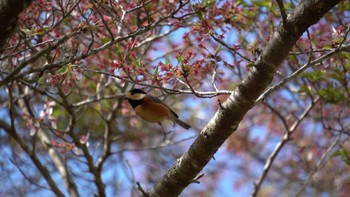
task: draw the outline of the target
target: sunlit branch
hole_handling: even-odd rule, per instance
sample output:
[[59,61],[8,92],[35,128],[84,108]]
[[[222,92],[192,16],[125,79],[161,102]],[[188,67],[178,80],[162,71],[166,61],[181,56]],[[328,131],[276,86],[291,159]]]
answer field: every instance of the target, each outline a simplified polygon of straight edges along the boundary
[[188,86],[193,94],[198,97],[201,97],[201,95],[197,94],[197,92],[192,86],[189,82],[189,79],[188,81],[187,76],[184,76],[184,78],[186,82],[187,85],[188,83]]
[[326,52],[330,52],[334,50],[332,49],[314,49],[312,50],[308,50],[302,51],[296,52],[298,51],[293,51],[288,54],[293,55],[300,55],[309,54],[311,52],[315,52],[319,53]]
[[350,24],[349,26],[348,24],[347,29],[344,36],[343,37],[342,41],[340,42],[337,48],[337,50],[341,50],[341,48],[346,40],[350,31]]
[[118,29],[117,32],[117,36],[121,36],[124,22],[126,14],[127,14],[127,11],[125,11],[122,5],[123,4],[119,4],[119,6],[122,12],[122,15],[119,20],[117,18],[117,23],[116,21]]
[[178,77],[176,75],[176,79],[179,83],[183,85],[188,89],[190,89],[190,86],[185,82]]
[[151,2],[151,0],[148,1],[144,2],[141,3],[141,4],[129,9],[130,10],[125,10],[125,13],[131,13],[135,11],[143,8],[143,7]]
[[134,49],[136,49],[148,43],[154,42],[153,41],[161,38],[164,37],[177,30],[177,28],[173,28],[161,34],[149,37],[143,40],[134,47]]
[[217,93],[218,89],[216,85],[216,81],[215,83],[216,79],[216,76],[217,72],[218,64],[216,60],[214,60],[214,64],[215,64],[213,71],[212,78],[212,82],[211,80],[212,85]]
[[121,94],[116,94],[118,95],[104,96],[102,98],[102,96],[98,98],[96,97],[91,97],[85,100],[75,103],[72,104],[72,107],[78,107],[89,104],[98,102],[102,100],[106,100],[110,99],[112,100],[117,99],[123,97],[123,95]]

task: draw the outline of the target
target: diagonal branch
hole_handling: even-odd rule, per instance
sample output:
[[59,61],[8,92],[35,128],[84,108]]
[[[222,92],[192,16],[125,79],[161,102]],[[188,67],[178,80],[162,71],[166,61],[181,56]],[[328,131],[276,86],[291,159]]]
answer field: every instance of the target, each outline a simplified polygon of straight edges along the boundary
[[282,0],[276,0],[277,3],[279,7],[281,13],[282,19],[282,24],[286,24],[288,22],[287,20],[287,16],[286,11],[284,7],[283,2]]
[[[73,180],[72,175],[66,164],[64,160],[55,148],[48,145],[52,142],[51,141],[49,135],[40,128],[39,128],[37,132],[37,136],[40,140],[45,150],[51,158],[55,166],[60,174],[65,185],[71,197],[78,197],[79,195],[77,187],[74,181]],[[31,117],[36,118],[32,108],[30,104],[30,100],[26,98],[28,98],[29,93],[27,91],[26,93],[27,89],[26,87],[23,91],[19,88],[20,92],[28,96],[26,96],[21,99],[18,100],[18,104],[19,106],[25,114],[30,114]],[[33,154],[37,154],[35,149],[34,143],[33,146]]]
[[260,188],[268,173],[275,159],[284,146],[291,138],[292,133],[296,130],[298,126],[306,117],[313,108],[318,101],[319,99],[320,98],[316,98],[304,111],[291,127],[286,130],[282,138],[276,146],[275,148],[268,158],[266,162],[262,173],[254,185],[254,189],[251,195],[249,196],[253,197],[257,196]]
[[[305,191],[306,186],[309,184],[312,178],[317,172],[323,168],[332,156],[331,154],[333,149],[341,143],[340,141],[344,130],[343,126],[342,129],[342,130],[334,141],[326,150],[317,163],[313,170],[307,175],[306,179],[302,185],[299,189],[295,196],[298,197],[303,195]],[[347,139],[346,137],[345,140]]]
[[33,154],[33,153],[30,147],[29,148],[27,144],[18,134],[16,128],[14,125],[14,112],[15,114],[14,100],[12,97],[12,93],[10,88],[9,87],[10,105],[9,109],[10,115],[10,125],[8,124],[4,121],[0,120],[0,128],[3,128],[8,135],[17,142],[22,149],[28,156],[44,178],[50,187],[53,193],[57,196],[61,196],[63,197],[64,195],[60,189],[58,188],[57,184],[53,179],[50,173],[50,172],[46,166],[44,166],[37,154]]
[[21,62],[13,71],[2,80],[0,82],[0,87],[4,86],[11,82],[12,81],[16,80],[16,75],[26,68],[29,64],[34,62],[45,54],[56,48],[67,41],[68,40],[75,35],[81,31],[79,30],[67,35],[62,36],[62,37],[53,44],[48,46],[44,49],[36,53],[26,60]]
[[296,42],[300,37],[310,26],[314,24],[326,13],[341,0],[315,0],[313,1],[302,1],[298,7],[290,14],[285,24],[279,26],[259,58],[255,63],[255,65],[249,74],[238,86],[210,121],[201,132],[188,151],[182,155],[155,186],[153,189],[148,192],[148,196],[178,196],[193,180],[210,160],[219,148],[225,141],[237,128],[240,122],[248,111],[254,106],[255,101],[270,83],[277,68],[286,57]]
[[18,134],[15,128],[9,125],[4,121],[0,119],[0,128],[3,128],[7,134],[19,144],[19,145],[32,161],[36,167],[40,172],[50,187],[52,191],[56,196],[63,197],[65,196],[62,192],[58,187],[51,174],[47,167],[43,164],[37,156],[36,154],[31,154],[32,150],[28,147],[26,143]]
[[350,45],[346,45],[335,49],[333,49],[328,53],[323,55],[312,61],[307,63],[302,66],[297,70],[287,77],[286,77],[275,85],[271,87],[270,87],[262,93],[256,101],[256,105],[257,104],[261,102],[269,95],[275,91],[280,88],[288,82],[296,78],[303,72],[307,69],[311,67],[316,66],[322,65],[322,61],[323,61],[340,52],[350,50]]

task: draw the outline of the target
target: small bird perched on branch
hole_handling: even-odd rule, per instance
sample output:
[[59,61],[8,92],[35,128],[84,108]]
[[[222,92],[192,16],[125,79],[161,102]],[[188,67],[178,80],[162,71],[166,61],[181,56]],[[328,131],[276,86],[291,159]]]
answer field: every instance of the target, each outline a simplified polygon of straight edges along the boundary
[[157,98],[153,96],[146,94],[143,90],[139,89],[132,89],[125,94],[125,97],[133,108],[137,115],[144,120],[151,123],[158,123],[162,128],[164,133],[166,134],[163,127],[161,123],[165,120],[170,120],[187,130],[192,126],[179,119],[178,115],[167,105]]

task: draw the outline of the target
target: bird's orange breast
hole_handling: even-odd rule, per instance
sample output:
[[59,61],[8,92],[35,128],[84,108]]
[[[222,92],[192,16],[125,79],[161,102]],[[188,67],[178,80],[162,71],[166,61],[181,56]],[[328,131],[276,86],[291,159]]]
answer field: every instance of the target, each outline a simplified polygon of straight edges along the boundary
[[170,109],[164,105],[163,104],[152,101],[150,98],[146,97],[145,96],[143,103],[139,105],[134,109],[137,115],[141,117],[143,119],[148,122],[154,123],[158,123],[170,118],[169,117]]

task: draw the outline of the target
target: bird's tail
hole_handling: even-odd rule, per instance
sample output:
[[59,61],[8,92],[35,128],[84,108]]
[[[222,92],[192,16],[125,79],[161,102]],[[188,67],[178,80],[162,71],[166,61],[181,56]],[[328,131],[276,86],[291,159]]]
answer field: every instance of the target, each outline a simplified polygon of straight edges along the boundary
[[191,126],[185,122],[179,119],[178,115],[174,112],[172,110],[170,111],[171,113],[169,114],[169,118],[175,123],[176,123],[185,129],[188,130]]
[[174,117],[173,120],[173,121],[182,127],[187,130],[191,127],[190,125],[183,121],[178,118]]

